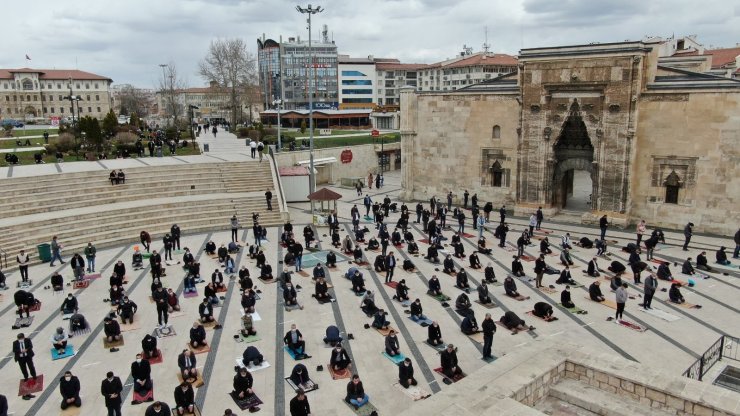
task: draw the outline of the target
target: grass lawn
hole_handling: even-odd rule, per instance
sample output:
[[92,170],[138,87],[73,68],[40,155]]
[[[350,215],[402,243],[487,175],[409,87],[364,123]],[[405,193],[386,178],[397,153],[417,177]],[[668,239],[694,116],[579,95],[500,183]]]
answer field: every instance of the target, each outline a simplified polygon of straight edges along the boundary
[[28,128],[24,130],[23,128],[17,129],[19,128],[15,128],[11,131],[14,137],[19,137],[39,135],[43,135],[45,131],[52,135],[58,133],[58,129],[34,129]]
[[[26,165],[35,164],[34,156],[35,152],[20,152],[15,153],[19,159],[19,165]],[[178,148],[175,156],[181,156],[196,155],[200,154],[200,150],[198,146],[193,146],[190,141],[188,147],[184,148]],[[79,153],[79,158],[73,152],[64,154],[64,162],[80,161],[84,161],[85,159],[83,151]],[[47,163],[56,163],[57,160],[54,154],[44,154],[43,160]],[[4,153],[0,157],[0,166],[8,166],[8,163],[4,159]],[[164,147],[163,152],[164,157],[169,156],[169,149]],[[148,148],[145,147],[145,156],[143,159],[149,158]],[[16,144],[11,140],[13,144],[12,148]]]
[[[323,148],[338,147],[358,145],[369,144],[380,144],[381,142],[380,138],[375,138],[369,135],[365,136],[333,138],[331,137],[322,137],[318,138],[315,136],[314,144],[315,148]],[[383,137],[383,143],[392,143],[400,141],[400,135],[396,134],[391,135],[385,135],[390,137]]]

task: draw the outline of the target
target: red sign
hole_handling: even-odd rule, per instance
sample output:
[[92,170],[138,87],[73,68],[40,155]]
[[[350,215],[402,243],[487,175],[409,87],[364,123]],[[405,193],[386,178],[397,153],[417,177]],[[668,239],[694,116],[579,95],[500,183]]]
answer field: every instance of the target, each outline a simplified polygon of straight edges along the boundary
[[347,164],[352,162],[353,156],[352,151],[348,149],[349,150],[344,150],[340,155],[340,159],[343,164]]
[[373,129],[371,132],[371,136],[374,137],[379,137],[380,133],[377,129]]

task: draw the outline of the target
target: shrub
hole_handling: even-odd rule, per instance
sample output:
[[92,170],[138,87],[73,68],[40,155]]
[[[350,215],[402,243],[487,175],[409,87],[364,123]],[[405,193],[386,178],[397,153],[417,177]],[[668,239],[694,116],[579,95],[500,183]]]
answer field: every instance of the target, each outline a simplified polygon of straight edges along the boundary
[[261,138],[260,131],[256,130],[249,130],[248,133],[248,137],[253,140],[256,141],[260,140]]
[[306,132],[307,127],[306,122],[307,121],[303,120],[302,119],[300,127],[300,131],[302,134]]
[[244,138],[249,137],[249,129],[245,127],[240,127],[238,130],[238,137],[240,138]]
[[57,152],[67,153],[75,150],[76,145],[75,140],[73,135],[69,133],[61,133],[52,143],[48,145],[46,149],[49,154],[54,154]]

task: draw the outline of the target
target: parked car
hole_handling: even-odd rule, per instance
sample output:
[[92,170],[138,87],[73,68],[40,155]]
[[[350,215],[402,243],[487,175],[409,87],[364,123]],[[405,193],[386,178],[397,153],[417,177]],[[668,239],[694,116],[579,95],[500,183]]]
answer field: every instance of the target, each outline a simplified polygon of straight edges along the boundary
[[6,125],[10,125],[15,128],[20,128],[24,127],[24,123],[20,121],[12,119],[4,119],[6,120],[2,120],[2,126],[5,127]]

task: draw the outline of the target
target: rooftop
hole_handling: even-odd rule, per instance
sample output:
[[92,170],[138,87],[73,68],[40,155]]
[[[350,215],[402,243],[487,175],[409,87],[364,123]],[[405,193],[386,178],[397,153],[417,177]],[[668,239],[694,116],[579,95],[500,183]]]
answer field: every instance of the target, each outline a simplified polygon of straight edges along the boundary
[[73,69],[42,69],[21,68],[17,69],[0,69],[0,79],[12,79],[14,73],[35,73],[39,74],[39,78],[43,80],[67,80],[71,78],[74,80],[102,80],[113,81],[110,78],[84,71]]

